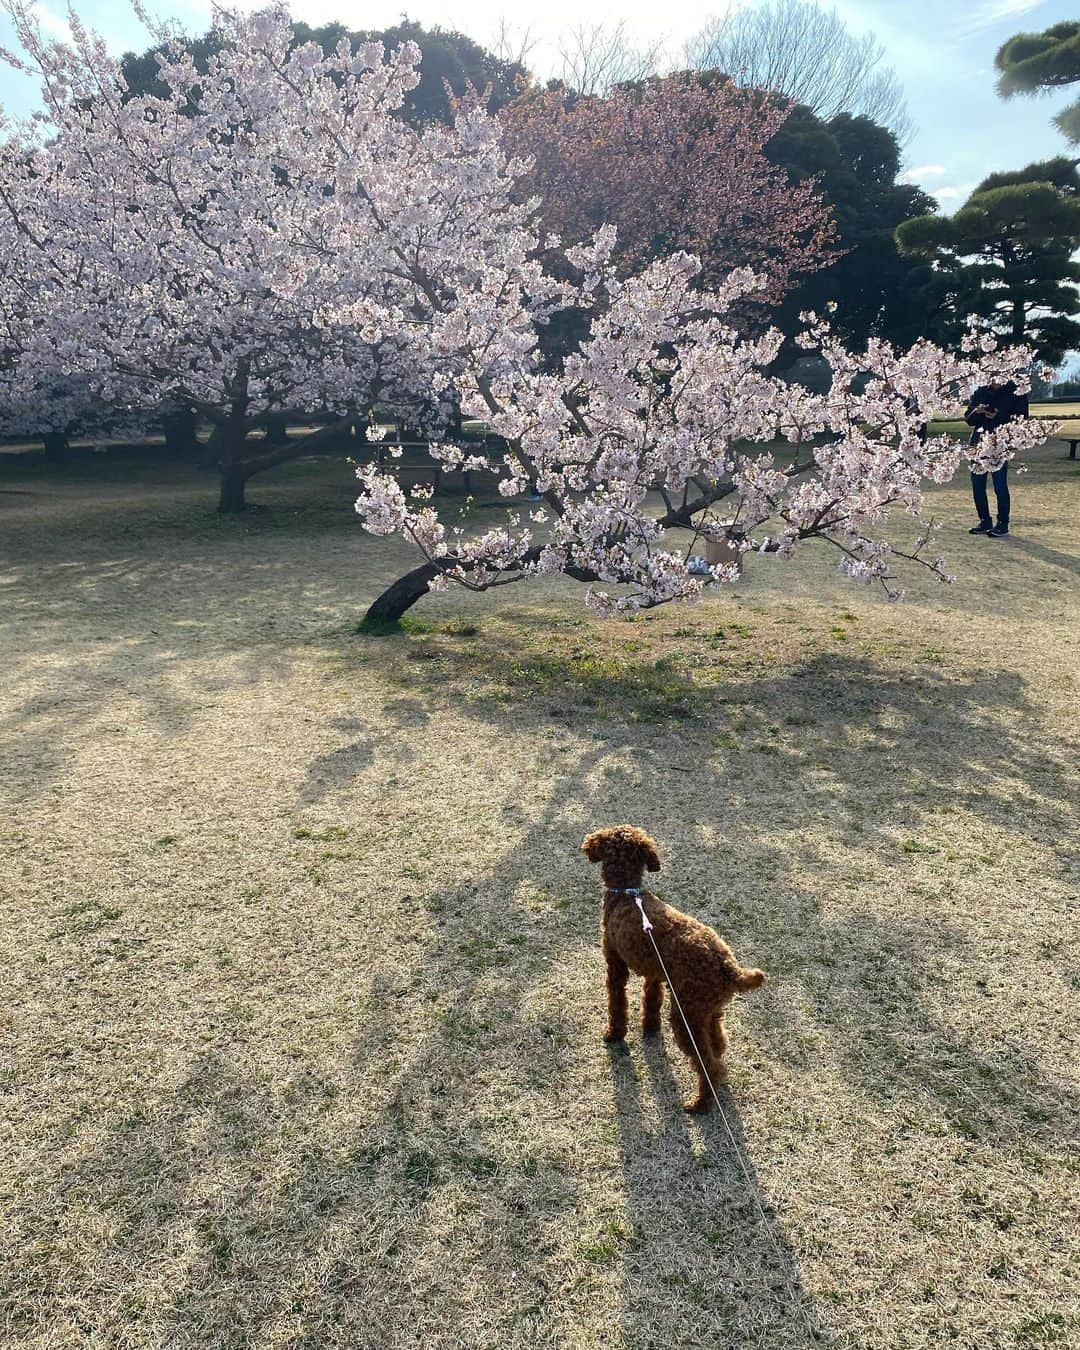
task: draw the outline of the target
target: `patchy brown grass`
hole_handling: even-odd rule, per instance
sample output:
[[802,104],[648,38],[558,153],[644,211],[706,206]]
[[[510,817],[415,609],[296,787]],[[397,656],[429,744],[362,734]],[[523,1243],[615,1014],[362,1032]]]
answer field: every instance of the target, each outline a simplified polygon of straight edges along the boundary
[[[1016,483],[1013,539],[971,539],[965,487],[938,494],[956,588],[921,583],[902,608],[843,583],[823,554],[798,567],[755,557],[737,592],[629,622],[593,622],[570,584],[426,601],[403,636],[365,640],[351,631],[366,602],[411,556],[359,530],[344,468],[298,464],[251,491],[268,509],[238,521],[214,518],[208,481],[181,468],[3,469],[0,892],[3,901],[0,1336],[25,1347],[795,1347],[812,1343],[855,1348],[1020,1347],[1077,1343],[1076,1083],[1077,591],[1080,474],[1053,444]],[[604,1048],[596,882],[576,849],[585,830],[625,820],[645,825],[664,846],[659,893],[716,925],[770,983],[734,1010],[728,1116],[751,1169],[749,1190],[721,1122],[682,1116],[687,1066],[663,1047]]]

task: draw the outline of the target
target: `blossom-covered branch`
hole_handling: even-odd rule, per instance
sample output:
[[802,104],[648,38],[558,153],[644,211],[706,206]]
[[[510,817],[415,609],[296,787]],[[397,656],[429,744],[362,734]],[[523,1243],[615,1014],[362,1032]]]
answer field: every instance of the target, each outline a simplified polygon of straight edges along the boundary
[[[246,476],[318,441],[270,449],[259,433],[273,412],[332,412],[341,426],[378,405],[418,423],[434,438],[433,459],[451,467],[465,452],[437,439],[455,414],[482,416],[509,447],[498,469],[506,498],[535,488],[543,506],[479,534],[443,522],[431,498],[405,495],[393,475],[368,465],[357,510],[373,534],[402,533],[419,547],[421,566],[374,604],[375,617],[394,618],[427,591],[456,583],[477,590],[556,572],[588,583],[588,602],[601,611],[693,598],[705,584],[734,579],[730,562],[702,573],[691,552],[702,538],[792,556],[810,538],[834,545],[848,574],[895,590],[887,518],[896,509],[921,520],[924,480],[946,482],[966,458],[993,465],[1041,438],[1033,423],[1011,423],[970,450],[956,440],[923,436],[929,417],[959,411],[971,384],[1026,378],[1028,355],[974,336],[958,356],[921,342],[905,353],[874,342],[862,356],[847,353],[824,324],[809,320],[805,339],[832,367],[830,391],[817,395],[769,376],[780,335],[740,336],[734,307],[769,294],[772,279],[743,269],[703,278],[699,260],[682,252],[626,276],[611,226],[567,249],[540,231],[537,204],[520,191],[529,165],[506,154],[499,124],[474,99],[460,105],[455,125],[411,129],[396,113],[417,79],[418,50],[407,42],[388,56],[379,44],[296,45],[286,11],[218,15],[224,44],[201,71],[182,41],[166,42],[158,62],[167,96],[131,95],[103,44],[72,17],[72,44],[44,41],[25,0],[6,0],[28,65],[41,75],[45,111],[0,141],[0,409],[24,410],[60,387],[117,410],[186,402],[216,423],[224,509],[240,507]],[[558,363],[541,361],[538,334],[562,311],[574,311],[586,334]]]
[[[417,544],[426,560],[408,583],[393,588],[372,607],[372,620],[389,620],[404,600],[457,582],[473,590],[539,574],[566,574],[588,582],[587,602],[601,613],[694,598],[709,584],[735,580],[738,570],[730,561],[705,568],[694,550],[700,540],[726,540],[737,552],[756,550],[791,558],[807,540],[820,540],[836,548],[841,571],[859,581],[878,582],[896,599],[895,561],[916,561],[947,580],[944,560],[925,556],[931,534],[924,517],[924,484],[948,482],[961,465],[994,466],[1046,436],[1035,422],[1013,423],[973,447],[949,436],[926,436],[926,423],[934,416],[958,416],[973,382],[1024,381],[1031,356],[1023,349],[997,350],[992,339],[972,334],[963,353],[951,354],[925,341],[904,352],[874,341],[863,355],[847,353],[825,324],[808,315],[803,344],[821,353],[833,372],[829,392],[819,395],[766,374],[782,340],[778,332],[743,338],[729,320],[730,310],[759,284],[750,272],[733,272],[722,286],[707,294],[696,287],[696,261],[684,254],[652,265],[637,277],[619,281],[610,267],[610,238],[599,237],[588,256],[575,255],[590,284],[608,296],[586,342],[556,373],[530,372],[494,382],[499,411],[490,422],[509,443],[500,490],[510,498],[532,485],[546,500],[527,524],[513,511],[505,525],[475,537],[443,524],[430,502],[407,497],[391,473],[365,468],[357,510],[374,534],[403,533]],[[911,549],[895,551],[885,536],[890,514],[897,509],[914,519],[918,538]],[[436,447],[434,454],[452,464],[454,451]]]

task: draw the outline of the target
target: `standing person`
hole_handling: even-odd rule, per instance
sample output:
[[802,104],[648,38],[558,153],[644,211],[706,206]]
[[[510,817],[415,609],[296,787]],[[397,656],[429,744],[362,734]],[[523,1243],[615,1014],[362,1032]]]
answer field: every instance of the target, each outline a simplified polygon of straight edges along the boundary
[[[963,419],[973,428],[970,443],[976,446],[984,433],[1029,414],[1028,396],[1019,394],[1014,380],[1000,385],[982,386],[973,391]],[[991,474],[997,505],[997,525],[991,520],[987,489],[987,472],[971,472],[972,492],[980,522],[968,531],[972,534],[985,534],[991,537],[1001,537],[1009,535],[1010,496],[1007,478],[1008,461]]]

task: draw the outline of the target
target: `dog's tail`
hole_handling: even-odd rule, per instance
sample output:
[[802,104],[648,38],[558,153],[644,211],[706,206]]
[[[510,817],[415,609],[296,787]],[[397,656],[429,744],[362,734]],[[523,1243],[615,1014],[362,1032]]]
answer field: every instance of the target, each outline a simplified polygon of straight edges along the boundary
[[734,982],[738,990],[747,991],[758,988],[764,983],[766,977],[762,970],[755,968],[740,968],[736,969]]

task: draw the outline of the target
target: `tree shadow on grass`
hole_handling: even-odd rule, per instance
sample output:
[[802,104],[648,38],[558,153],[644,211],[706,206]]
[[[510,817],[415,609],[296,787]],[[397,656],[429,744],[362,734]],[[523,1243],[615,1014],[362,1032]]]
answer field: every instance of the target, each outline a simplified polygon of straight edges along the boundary
[[[625,746],[662,779],[670,769],[694,772],[701,785],[703,818],[728,815],[710,794],[714,788],[756,793],[778,809],[769,824],[786,832],[796,852],[808,845],[807,808],[818,825],[862,833],[915,827],[947,806],[1000,825],[1016,824],[1018,805],[1024,810],[1024,827],[1049,842],[1061,838],[1067,821],[1078,818],[1073,749],[1057,730],[1043,726],[1046,716],[1018,672],[944,669],[940,652],[918,649],[915,670],[864,652],[832,649],[788,660],[749,656],[737,636],[718,640],[703,634],[692,650],[668,651],[658,659],[620,650],[613,638],[526,613],[470,642],[440,633],[374,640],[384,652],[365,668],[392,688],[420,690],[431,711],[453,706],[478,721],[513,727],[520,721],[565,723],[576,735],[602,737],[612,751]],[[423,663],[401,659],[419,645],[428,651]],[[789,783],[799,785],[799,807],[792,806]]]
[[[370,930],[372,942],[357,950],[355,1006],[344,1053],[320,1056],[317,1038],[307,1052],[259,1046],[240,1038],[194,1054],[183,1077],[133,1103],[126,1117],[56,1126],[61,1136],[32,1195],[23,1196],[19,1244],[28,1258],[9,1291],[9,1326],[29,1337],[75,1319],[88,1337],[236,1349],[256,1345],[387,1347],[565,1343],[573,1334],[572,1317],[561,1289],[567,1219],[574,1213],[581,1181],[574,1133],[566,1134],[573,1024],[532,1004],[531,988],[582,942],[567,900],[550,892],[520,897],[523,880],[531,882],[539,842],[559,833],[567,798],[560,793],[489,872],[451,887],[423,889],[411,901],[404,944]],[[570,1316],[565,1336],[552,1329],[559,1316]]]
[[1057,569],[1080,573],[1080,557],[1064,553],[1022,535],[1012,534],[1008,546],[1043,563],[1047,564]]
[[[657,1329],[657,1346],[700,1344],[701,1326],[776,1327],[776,1346],[787,1346],[803,1302],[793,1257],[763,1195],[764,1220],[706,1124],[693,1143],[664,1065],[649,1063],[666,1128],[659,1143],[635,1128],[635,1084],[618,1077],[618,1138],[580,1108],[578,1083],[592,1056],[602,1066],[596,895],[577,848],[586,824],[627,786],[622,768],[605,773],[606,742],[582,750],[489,872],[403,898],[412,935],[405,945],[377,935],[356,953],[356,997],[343,1052],[327,1056],[236,1039],[195,1053],[180,1081],[133,1101],[126,1115],[82,1125],[78,1114],[22,1210],[26,1278],[9,1294],[16,1333],[46,1335],[74,1317],[87,1337],[238,1349],[256,1344],[356,1348],[570,1345],[601,1307],[621,1305],[623,1344],[645,1346],[634,1327],[635,1313]],[[596,967],[596,1001],[585,1010],[562,1006],[563,971],[584,961]],[[608,1252],[605,1227],[628,1208],[635,1228]],[[694,1269],[667,1258],[671,1244],[694,1251]],[[703,1260],[718,1283],[706,1288],[694,1272]],[[615,1286],[613,1265],[625,1245],[625,1266]]]
[[[927,651],[916,676],[888,660],[844,649],[803,657],[763,675],[725,667],[719,659],[706,684],[678,664],[614,658],[567,625],[538,652],[513,628],[467,644],[434,634],[415,639],[434,646],[443,679],[427,695],[434,710],[469,688],[468,716],[507,724],[542,715],[549,697],[578,742],[592,745],[591,763],[623,765],[622,796],[665,847],[659,892],[717,926],[770,972],[770,987],[802,988],[810,1007],[814,1036],[827,1040],[853,1091],[871,1102],[928,1103],[962,1135],[1058,1148],[1067,1140],[1080,1099],[1002,1011],[1007,969],[969,935],[919,904],[925,888],[955,883],[956,876],[984,872],[992,889],[997,870],[969,828],[940,840],[940,831],[959,813],[982,823],[1004,850],[1013,838],[1063,854],[1077,810],[1073,756],[1067,743],[1051,741],[1045,714],[1016,672],[950,671]],[[842,917],[827,917],[802,880],[814,876],[846,882],[848,868],[897,895],[892,914],[843,910]],[[797,1069],[810,1063],[804,1030],[774,1024],[777,1052]],[[923,870],[925,857],[970,849],[947,863],[945,882]],[[986,1014],[971,1025],[949,1015],[954,992],[958,1005],[985,1004]],[[713,894],[701,894],[699,865],[704,852],[716,877]],[[771,1016],[783,1022],[785,1007],[768,993]],[[616,823],[608,806],[586,825]],[[379,668],[392,684],[401,660]],[[527,696],[528,714],[503,700]],[[680,772],[680,759],[697,767],[689,781]]]
[[[628,1210],[631,1231],[603,1233],[569,1256],[577,1284],[567,1288],[567,1236],[574,1237],[581,1190],[598,1184],[581,1166],[604,1157],[574,1105],[574,1080],[599,1029],[602,973],[597,953],[595,888],[576,851],[585,829],[648,803],[656,818],[645,822],[668,843],[660,892],[715,923],[707,902],[680,887],[679,855],[700,852],[705,829],[765,877],[817,859],[812,846],[781,821],[778,842],[762,839],[756,813],[735,813],[718,793],[675,801],[657,757],[671,754],[666,723],[639,728],[594,711],[540,808],[507,833],[506,846],[493,868],[454,886],[419,886],[411,941],[394,947],[376,935],[356,955],[357,1003],[344,1056],[296,1058],[284,1070],[241,1042],[197,1053],[180,1082],[61,1149],[30,1208],[20,1242],[34,1258],[30,1281],[12,1294],[12,1326],[29,1334],[75,1316],[88,1336],[112,1337],[118,1324],[171,1345],[449,1346],[572,1343],[576,1322],[612,1296],[612,1264],[622,1261],[617,1300],[624,1344],[699,1345],[703,1325],[733,1344],[800,1346],[809,1311],[793,1253],[752,1164],[749,1190],[719,1124],[685,1122],[663,1051],[646,1050],[646,1074],[664,1127],[653,1136],[642,1125],[644,1091],[629,1060],[614,1063],[619,1164],[606,1175],[613,1225]],[[779,902],[774,886],[728,908],[738,949],[770,970],[770,987],[801,984],[854,1089],[873,1101],[926,1092],[951,1111],[958,1077],[978,1088],[985,1066],[1016,1072],[983,1044],[957,1036],[928,1005],[929,963],[896,958],[920,946],[902,926],[877,920],[829,926],[808,899]],[[893,683],[867,685],[868,668],[830,667],[808,689],[805,668],[764,681],[765,718],[778,706],[834,712],[848,726],[857,700],[869,716]],[[1020,1097],[997,1096],[995,1131],[1022,1123],[1056,1136],[1072,1104],[1031,1067]],[[567,962],[596,966],[595,1007],[556,1013],[540,992]],[[952,685],[930,681],[881,726],[892,747],[932,736],[918,722]],[[783,1025],[782,1008],[760,1022],[782,1060],[802,1068],[798,1028]],[[725,786],[764,799],[776,784],[736,765]],[[913,1029],[919,1060],[939,1067],[921,1082],[903,1066],[902,1050]],[[1038,1094],[1055,1102],[1052,1120],[1032,1122],[1023,1112]],[[856,805],[843,764],[829,763],[842,806]],[[70,1260],[88,1213],[99,1247]],[[494,713],[483,700],[469,707],[482,722]],[[794,740],[779,752],[795,761],[805,749]],[[737,1112],[729,1103],[729,1122],[746,1150]],[[856,976],[864,968],[877,972],[866,990]]]
[[495,1034],[539,1039],[502,1002],[497,1028],[470,988],[454,991],[437,1028],[408,1045],[394,1026],[408,969],[399,957],[396,971],[373,982],[369,998],[377,1005],[347,1058],[327,1072],[301,1063],[272,1085],[247,1057],[223,1051],[200,1054],[172,1090],[65,1149],[37,1195],[23,1198],[20,1269],[9,1270],[6,1325],[17,1336],[47,1336],[75,1320],[84,1335],[112,1343],[234,1348],[265,1344],[350,1347],[502,1345],[540,1312],[556,1279],[544,1279],[556,1231],[574,1205],[577,1185],[567,1160],[505,1134],[504,1123],[470,1107],[470,1086],[452,1060],[484,1061]]
[[[847,1079],[851,1092],[872,1107],[904,1105],[922,1119],[940,1120],[960,1138],[1004,1146],[1020,1146],[1028,1152],[1068,1150],[1075,1139],[1080,1092],[1064,1074],[1046,1065],[1044,1050],[1006,1016],[1008,970],[998,955],[980,950],[955,927],[914,916],[848,913],[840,920],[826,920],[807,903],[796,924],[778,924],[770,947],[761,958],[774,975],[774,990],[758,1023],[774,1054],[797,1072],[812,1072],[823,1046]],[[810,1013],[795,1015],[782,991],[801,990]],[[959,1005],[955,1026],[948,1015],[953,998]],[[967,1011],[973,1002],[981,1016],[972,1021]]]
[[[978,958],[956,933],[921,941],[910,918],[826,921],[790,877],[797,868],[829,869],[828,849],[855,823],[880,848],[933,821],[943,799],[1003,828],[1014,824],[1018,785],[1030,787],[1026,818],[1034,836],[1057,841],[1074,806],[1067,754],[1049,758],[1030,732],[1039,714],[1018,675],[949,674],[930,664],[917,682],[869,656],[835,652],[763,670],[715,660],[706,683],[680,665],[607,654],[569,625],[539,653],[517,633],[464,646],[449,635],[416,638],[449,651],[419,663],[421,688],[393,638],[371,667],[426,731],[444,707],[511,734],[554,712],[574,753],[553,780],[546,807],[511,832],[499,863],[474,882],[423,890],[414,945],[360,952],[356,982],[367,990],[345,1059],[278,1072],[239,1045],[196,1054],[178,1085],[60,1152],[23,1239],[48,1289],[17,1293],[15,1330],[79,1316],[85,1334],[112,1337],[118,1324],[176,1345],[456,1345],[463,1325],[478,1345],[572,1341],[574,1310],[605,1295],[606,1249],[595,1252],[596,1279],[569,1291],[559,1281],[583,1177],[576,1140],[532,1145],[535,1121],[579,1121],[566,1094],[586,1038],[600,1027],[595,898],[576,909],[567,895],[593,891],[576,853],[584,829],[633,814],[667,845],[660,893],[731,932],[737,950],[770,971],[770,986],[802,985],[852,1087],[873,1102],[923,1094],[957,1115],[956,1082],[975,1091],[982,1118],[965,1100],[962,1119],[998,1138],[1024,1127],[1056,1142],[1075,1100],[1060,1091],[1012,1035],[992,1041],[958,1035],[926,997],[936,972],[926,953],[952,947],[960,963]],[[642,1088],[615,1063],[623,1176],[612,1175],[613,1200],[625,1198],[635,1219],[621,1292],[624,1336],[676,1306],[675,1344],[691,1344],[704,1314],[735,1329],[775,1324],[777,1337],[794,1337],[806,1296],[761,1184],[754,1183],[766,1217],[724,1207],[748,1202],[745,1184],[711,1134],[684,1123],[663,1073],[645,1060],[666,1127],[654,1141],[640,1126]],[[557,961],[595,961],[598,1021],[583,1034],[577,1013],[537,1015],[533,998]],[[313,760],[300,806],[342,791],[368,766],[364,728],[348,718],[337,728],[353,754]],[[108,1237],[105,1250],[71,1260],[53,1234],[59,1204],[88,1208]],[[798,1069],[807,1050],[779,1008],[761,1022],[781,1058]],[[704,854],[715,868],[720,904],[682,886],[679,859]],[[523,880],[547,890],[549,908],[516,898]],[[729,895],[724,861],[737,859],[745,883]],[[703,777],[689,794],[676,770],[687,759]],[[835,825],[834,839],[807,830],[807,811]],[[721,1216],[715,1241],[696,1222],[712,1206]],[[809,802],[788,800],[794,778],[812,783]],[[1027,1074],[1016,1097],[1000,1091],[1002,1076]],[[1027,1108],[1041,1098],[1052,1103],[1050,1119],[1032,1120]],[[688,1268],[671,1257],[678,1242],[694,1249]],[[716,1284],[697,1289],[696,1268],[718,1272]],[[340,656],[355,639],[333,638],[324,648]]]
[[107,726],[109,733],[134,725],[167,743],[184,734],[223,689],[289,672],[311,658],[309,643],[356,614],[354,568],[369,569],[380,546],[359,528],[347,498],[327,495],[328,466],[314,466],[315,482],[267,482],[275,511],[238,520],[214,515],[212,485],[188,466],[164,462],[133,478],[128,467],[102,462],[84,482],[71,470],[29,484],[36,494],[4,513],[0,559],[6,714],[0,722],[0,758],[27,762],[20,797],[27,800],[65,777],[81,749]]

